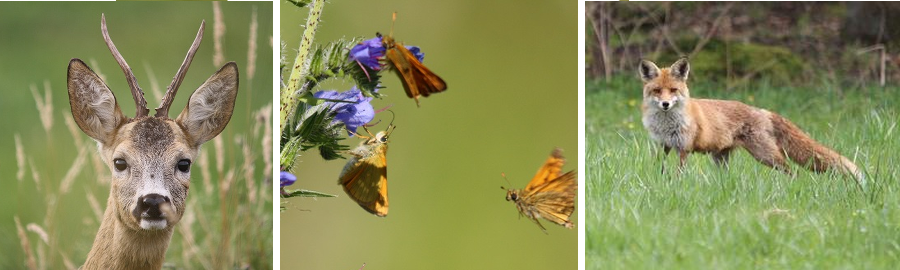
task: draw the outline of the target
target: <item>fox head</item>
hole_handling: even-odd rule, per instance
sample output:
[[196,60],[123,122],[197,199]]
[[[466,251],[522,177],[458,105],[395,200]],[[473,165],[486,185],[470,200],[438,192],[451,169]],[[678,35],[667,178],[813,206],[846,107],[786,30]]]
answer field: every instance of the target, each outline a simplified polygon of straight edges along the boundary
[[644,83],[643,91],[644,103],[644,108],[653,108],[666,111],[676,108],[682,108],[684,104],[690,97],[688,88],[686,83],[690,69],[687,58],[681,58],[668,68],[659,69],[652,61],[642,60],[639,67],[639,74]]

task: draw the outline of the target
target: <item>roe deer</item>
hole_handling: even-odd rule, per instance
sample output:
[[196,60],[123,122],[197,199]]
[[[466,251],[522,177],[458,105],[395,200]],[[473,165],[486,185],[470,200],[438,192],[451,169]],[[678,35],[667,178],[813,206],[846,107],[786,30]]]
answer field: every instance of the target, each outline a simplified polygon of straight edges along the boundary
[[190,181],[190,169],[192,162],[197,156],[200,145],[218,135],[226,126],[231,118],[238,88],[238,70],[234,61],[225,64],[192,94],[187,105],[175,120],[168,118],[168,110],[202,39],[205,22],[202,22],[196,37],[154,116],[149,116],[144,97],[133,73],[109,37],[104,15],[101,17],[101,30],[105,43],[124,72],[137,108],[136,117],[130,118],[123,115],[111,90],[84,62],[76,58],[71,60],[68,67],[67,87],[73,117],[82,131],[98,142],[99,155],[110,168],[112,177],[110,193],[101,226],[82,269],[160,269],[175,226],[184,214]]

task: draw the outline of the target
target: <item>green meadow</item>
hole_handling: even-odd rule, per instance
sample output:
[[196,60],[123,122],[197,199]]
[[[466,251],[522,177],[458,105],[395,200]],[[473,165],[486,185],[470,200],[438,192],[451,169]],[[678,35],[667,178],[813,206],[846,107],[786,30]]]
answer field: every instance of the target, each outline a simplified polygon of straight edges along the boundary
[[[691,154],[683,173],[674,172],[678,162],[677,154],[671,154],[665,159],[667,174],[661,174],[657,153],[659,146],[652,142],[641,121],[642,83],[635,77],[618,77],[609,82],[590,80],[586,83],[586,263],[589,269],[893,269],[900,265],[900,185],[898,125],[900,98],[897,87],[848,87],[837,85],[819,85],[807,87],[773,87],[764,82],[750,84],[731,91],[723,91],[721,85],[689,82],[692,97],[737,100],[784,115],[818,141],[851,159],[867,173],[867,183],[862,190],[852,180],[839,175],[813,173],[792,164],[793,177],[771,169],[757,162],[744,150],[734,151],[728,169],[717,168],[708,155]],[[704,71],[692,69],[692,74]]]

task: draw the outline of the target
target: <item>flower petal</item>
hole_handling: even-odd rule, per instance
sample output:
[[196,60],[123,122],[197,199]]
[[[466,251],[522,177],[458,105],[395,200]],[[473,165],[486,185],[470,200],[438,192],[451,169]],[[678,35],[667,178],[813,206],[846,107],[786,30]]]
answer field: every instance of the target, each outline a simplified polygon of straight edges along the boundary
[[421,62],[424,60],[424,54],[420,49],[418,46],[404,46],[412,53],[413,53],[416,58]]
[[349,55],[349,61],[356,61],[364,65],[373,70],[380,70],[381,66],[379,60],[384,56],[385,50],[383,46],[381,37],[378,37],[363,41],[351,48]]
[[280,186],[282,187],[289,186],[295,183],[297,179],[294,175],[288,172],[284,171],[283,170],[280,174]]

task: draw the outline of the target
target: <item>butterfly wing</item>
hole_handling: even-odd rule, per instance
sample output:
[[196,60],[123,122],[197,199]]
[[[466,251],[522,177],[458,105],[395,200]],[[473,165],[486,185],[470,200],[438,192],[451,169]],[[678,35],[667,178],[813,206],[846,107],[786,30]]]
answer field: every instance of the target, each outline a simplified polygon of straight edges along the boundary
[[417,81],[415,81],[412,66],[407,59],[403,56],[401,51],[395,46],[394,47],[386,50],[386,57],[400,79],[406,93],[409,98],[417,98],[420,94]]
[[363,155],[356,155],[349,160],[342,173],[339,179],[339,183],[350,198],[357,202],[361,207],[367,211],[380,217],[386,216],[388,212],[387,181],[386,174],[387,170],[386,159],[387,144],[383,144],[372,145],[372,149]]
[[570,171],[539,186],[535,187],[521,196],[519,203],[521,212],[524,207],[531,214],[525,214],[533,217],[536,215],[557,224],[570,228],[574,227],[569,219],[574,210],[575,198],[577,191],[577,175],[574,171]]
[[565,160],[561,153],[561,149],[557,148],[552,151],[550,156],[525,188],[524,190],[526,194],[531,192],[538,187],[543,186],[544,184],[553,180],[560,176],[561,170],[565,162]]
[[432,93],[438,93],[446,90],[446,83],[438,76],[425,66],[404,46],[397,46],[396,48],[401,51],[401,55],[403,55],[408,63],[412,66],[411,70],[421,95],[427,97]]
[[432,93],[437,93],[446,90],[446,83],[438,76],[432,72],[426,67],[407,49],[401,44],[395,43],[393,39],[389,37],[384,37],[383,42],[386,49],[386,58],[398,75],[409,98],[414,98],[418,104],[418,97],[423,96],[427,97]]
[[527,201],[523,198],[519,196],[520,190],[512,189],[507,191],[507,200],[513,200],[521,216],[519,217],[524,216],[531,220],[542,229],[545,234],[546,230],[538,220],[539,214],[536,209],[531,202]]

